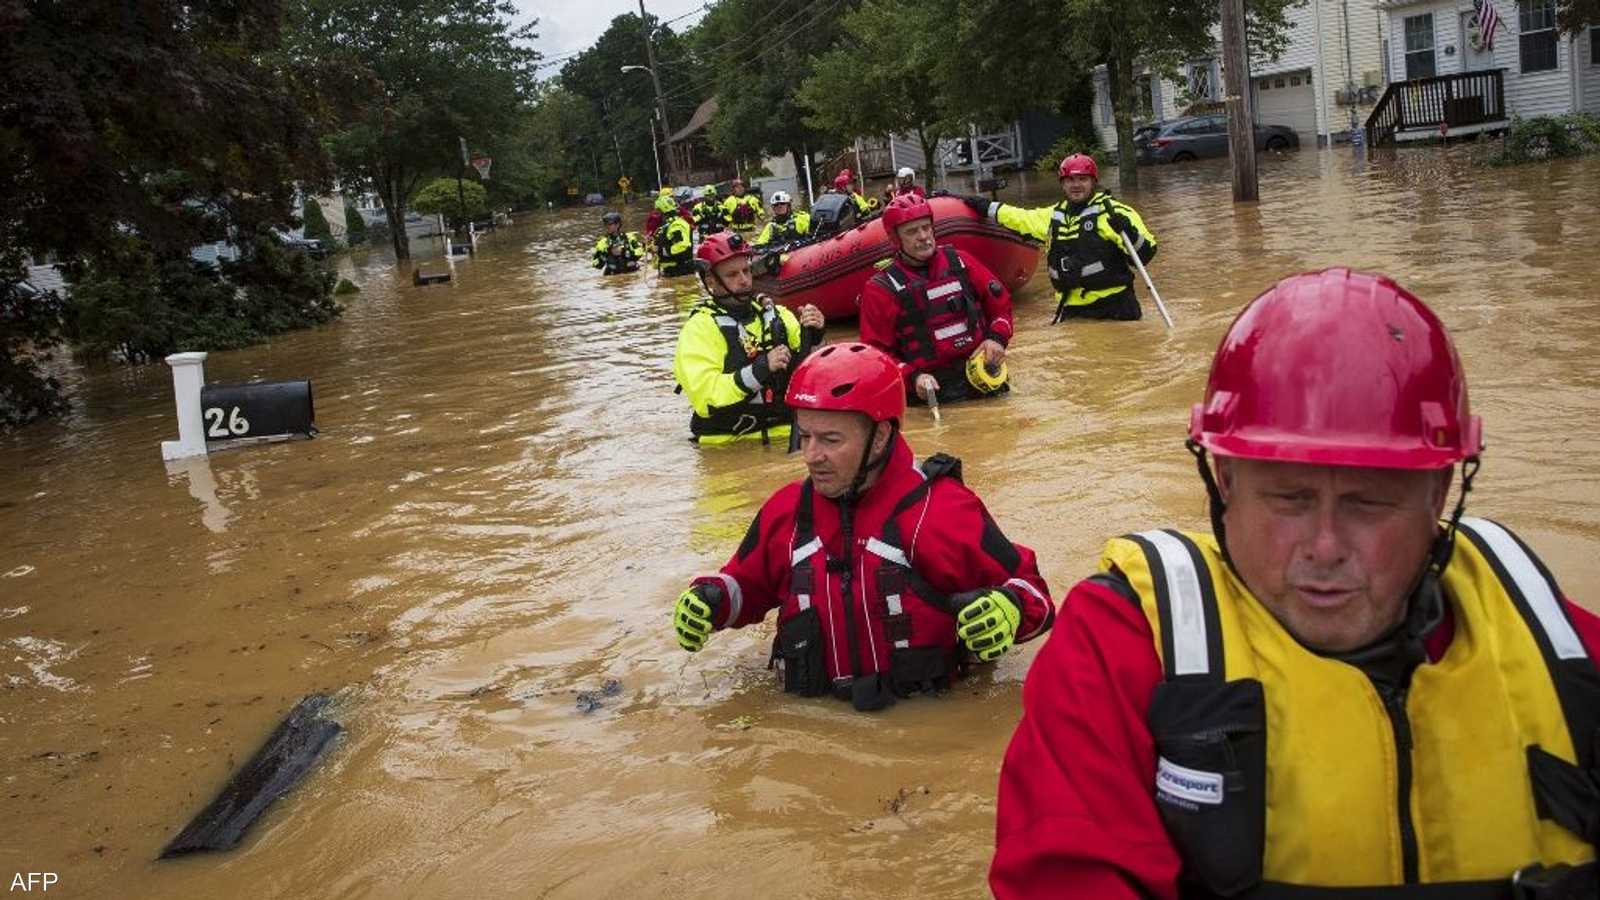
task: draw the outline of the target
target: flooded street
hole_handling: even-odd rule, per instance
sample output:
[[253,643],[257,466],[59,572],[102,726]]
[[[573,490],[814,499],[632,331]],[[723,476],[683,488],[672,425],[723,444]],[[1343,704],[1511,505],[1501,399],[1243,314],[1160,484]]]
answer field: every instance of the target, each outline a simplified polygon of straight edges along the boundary
[[[983,897],[999,762],[1020,710],[1020,684],[1038,644],[1027,646],[941,699],[916,699],[875,715],[783,695],[766,670],[771,627],[718,634],[699,655],[679,651],[667,624],[672,601],[688,577],[720,567],[769,493],[804,470],[776,446],[699,450],[687,441],[687,402],[672,393],[672,345],[697,285],[643,274],[604,280],[588,266],[599,210],[574,210],[491,233],[450,285],[418,289],[378,251],[339,263],[362,288],[339,323],[206,360],[208,379],[311,378],[322,436],[164,467],[157,444],[177,436],[167,367],[73,374],[74,414],[0,440],[0,870],[58,872],[65,897]],[[1150,306],[1142,323],[1078,322],[1050,328],[1053,303],[1043,268],[1018,296],[1012,395],[996,403],[945,409],[942,426],[913,409],[905,430],[918,455],[951,451],[1011,539],[1033,546],[1057,599],[1093,567],[1106,537],[1160,525],[1205,528],[1204,494],[1182,439],[1218,339],[1241,305],[1284,273],[1342,263],[1387,272],[1428,301],[1456,335],[1489,446],[1469,510],[1510,524],[1540,552],[1575,599],[1600,609],[1600,306],[1599,162],[1488,169],[1455,147],[1359,162],[1348,149],[1263,159],[1260,207],[1233,208],[1225,160],[1150,171],[1134,203],[1161,241],[1152,272],[1178,325],[1169,335]],[[304,693],[331,691],[347,734],[300,788],[274,806],[236,851],[158,863],[153,859]],[[1028,174],[1003,199],[1043,206],[1059,196],[1054,179]],[[578,692],[602,694],[598,710],[580,712]]]

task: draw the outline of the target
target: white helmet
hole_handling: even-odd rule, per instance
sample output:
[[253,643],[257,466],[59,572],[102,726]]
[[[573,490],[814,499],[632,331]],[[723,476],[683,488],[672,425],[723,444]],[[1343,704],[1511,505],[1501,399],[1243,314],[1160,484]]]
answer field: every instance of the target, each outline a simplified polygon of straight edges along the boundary
[[775,192],[771,195],[770,202],[772,205],[783,204],[792,204],[792,199],[789,193],[780,190]]
[[915,172],[910,166],[901,166],[897,172],[897,178],[915,178]]

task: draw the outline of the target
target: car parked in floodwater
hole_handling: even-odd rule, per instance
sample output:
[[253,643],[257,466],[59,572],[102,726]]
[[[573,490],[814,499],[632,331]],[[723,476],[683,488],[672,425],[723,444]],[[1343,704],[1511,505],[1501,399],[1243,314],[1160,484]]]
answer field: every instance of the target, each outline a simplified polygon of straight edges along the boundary
[[[1179,162],[1211,157],[1226,157],[1228,153],[1227,115],[1215,114],[1185,117],[1165,122],[1143,126],[1135,131],[1134,141],[1139,164]],[[1285,126],[1257,124],[1255,128],[1255,146],[1257,151],[1283,151],[1299,148],[1299,138],[1295,131]]]

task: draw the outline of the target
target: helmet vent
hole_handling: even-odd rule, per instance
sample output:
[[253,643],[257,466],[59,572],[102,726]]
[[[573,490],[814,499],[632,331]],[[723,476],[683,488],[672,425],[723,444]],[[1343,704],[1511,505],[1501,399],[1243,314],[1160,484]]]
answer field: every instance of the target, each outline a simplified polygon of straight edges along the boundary
[[855,386],[854,382],[838,385],[831,389],[831,394],[835,397],[841,397],[850,392]]

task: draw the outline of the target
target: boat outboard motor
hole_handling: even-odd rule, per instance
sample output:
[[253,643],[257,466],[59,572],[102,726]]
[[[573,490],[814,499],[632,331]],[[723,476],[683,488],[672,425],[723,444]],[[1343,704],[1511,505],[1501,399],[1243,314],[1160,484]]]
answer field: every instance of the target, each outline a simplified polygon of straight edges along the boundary
[[819,239],[846,230],[855,224],[856,207],[851,197],[845,194],[829,193],[818,197],[812,205],[810,212],[812,223],[812,235]]

